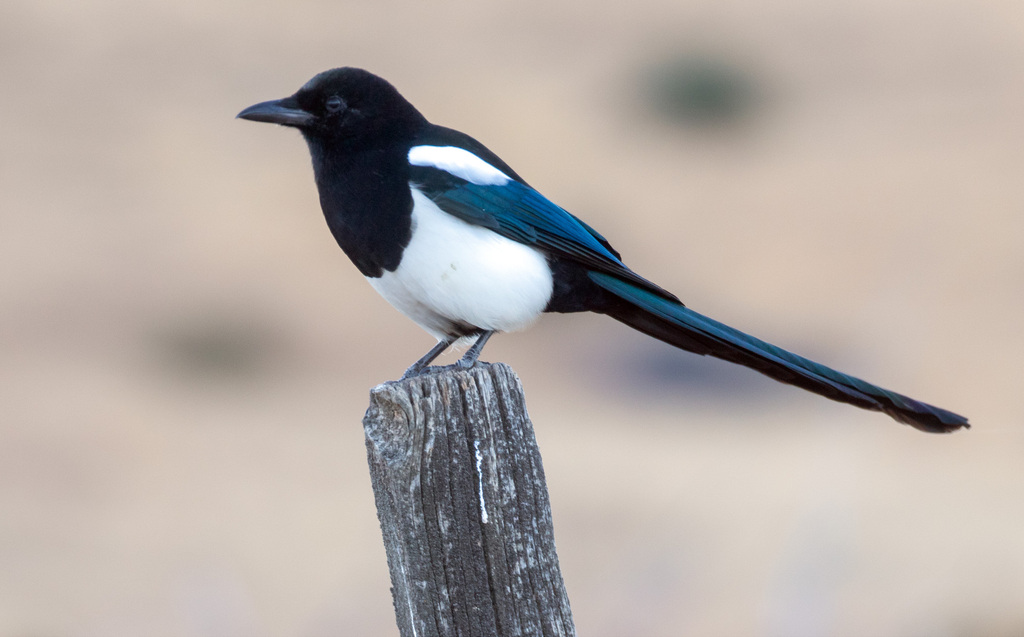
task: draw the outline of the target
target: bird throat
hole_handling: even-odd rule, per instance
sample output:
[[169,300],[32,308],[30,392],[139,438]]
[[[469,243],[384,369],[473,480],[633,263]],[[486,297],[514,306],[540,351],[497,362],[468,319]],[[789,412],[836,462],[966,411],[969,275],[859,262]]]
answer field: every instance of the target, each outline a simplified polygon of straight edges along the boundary
[[338,244],[364,276],[377,278],[397,268],[412,235],[412,212],[413,202],[409,186],[407,162],[404,153],[377,148],[355,150],[334,148],[308,138],[321,207],[329,228]]

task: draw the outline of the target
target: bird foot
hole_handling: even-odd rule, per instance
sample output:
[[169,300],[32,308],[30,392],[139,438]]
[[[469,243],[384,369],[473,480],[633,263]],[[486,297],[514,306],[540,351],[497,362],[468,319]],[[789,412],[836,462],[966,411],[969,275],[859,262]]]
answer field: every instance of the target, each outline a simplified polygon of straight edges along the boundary
[[467,370],[472,368],[479,362],[475,358],[468,360],[464,357],[462,357],[452,366],[462,370]]
[[454,363],[446,365],[435,365],[427,366],[417,369],[410,368],[400,377],[399,382],[413,378],[430,374],[440,373],[447,370],[467,371],[479,365],[485,365],[488,363],[480,361],[460,359]]

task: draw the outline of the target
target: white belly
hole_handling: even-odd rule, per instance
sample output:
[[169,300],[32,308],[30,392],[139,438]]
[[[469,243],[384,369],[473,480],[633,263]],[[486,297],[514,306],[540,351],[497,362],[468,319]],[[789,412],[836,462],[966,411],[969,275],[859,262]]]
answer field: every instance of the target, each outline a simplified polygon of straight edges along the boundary
[[414,204],[412,237],[396,270],[368,280],[375,290],[396,308],[438,339],[458,334],[465,327],[499,331],[511,331],[525,328],[540,315],[551,297],[553,286],[551,272],[544,256],[535,249],[503,237],[490,230],[469,224],[440,210],[429,198],[412,187]]

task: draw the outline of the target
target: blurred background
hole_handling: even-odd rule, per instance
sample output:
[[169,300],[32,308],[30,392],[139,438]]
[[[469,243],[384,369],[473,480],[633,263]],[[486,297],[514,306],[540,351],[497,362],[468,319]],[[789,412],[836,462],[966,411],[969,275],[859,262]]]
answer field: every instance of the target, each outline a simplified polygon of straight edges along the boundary
[[1024,151],[1024,23],[1015,0],[926,2],[679,0],[474,3],[6,0],[0,11],[0,636],[396,635],[384,552],[374,509],[360,423],[371,386],[399,376],[433,341],[378,298],[334,243],[322,219],[305,146],[296,132],[232,119],[251,103],[289,95],[319,70],[360,65],[390,80],[433,121],[465,130],[487,144],[541,191],[609,236],[629,264],[710,316],[858,376],[971,417],[972,431],[928,436],[882,416],[839,405],[717,361],[680,353],[600,316],[547,316],[532,331],[496,338],[484,358],[511,363],[523,379],[547,471],[562,568],[581,636],[1007,636],[1024,634]]

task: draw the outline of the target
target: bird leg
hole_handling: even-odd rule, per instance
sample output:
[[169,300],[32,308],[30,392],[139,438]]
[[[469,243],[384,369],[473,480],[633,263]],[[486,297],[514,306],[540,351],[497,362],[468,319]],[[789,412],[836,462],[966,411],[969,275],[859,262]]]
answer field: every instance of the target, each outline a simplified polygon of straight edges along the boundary
[[447,337],[438,342],[434,347],[405,371],[400,380],[405,380],[423,373],[429,364],[447,349],[456,339]]
[[476,362],[480,355],[485,344],[494,333],[494,331],[483,331],[473,345],[466,352],[459,360],[456,364],[460,369],[470,369]]

